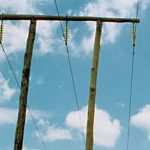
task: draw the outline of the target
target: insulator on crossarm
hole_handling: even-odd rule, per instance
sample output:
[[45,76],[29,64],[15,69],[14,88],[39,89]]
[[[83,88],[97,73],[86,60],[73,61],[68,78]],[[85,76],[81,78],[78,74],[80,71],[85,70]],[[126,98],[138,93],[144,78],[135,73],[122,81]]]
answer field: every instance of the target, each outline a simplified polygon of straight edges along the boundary
[[133,46],[135,46],[136,38],[136,28],[133,24],[132,33],[132,40]]
[[1,14],[1,18],[0,31],[0,44],[2,42],[3,38],[4,27],[3,24],[3,13]]
[[2,42],[3,38],[3,33],[4,29],[3,22],[0,26],[0,42]]
[[65,31],[64,29],[65,33],[63,34],[65,35],[64,40],[65,40],[65,44],[68,45],[69,33],[68,35],[69,31],[68,21],[66,21]]
[[1,18],[0,31],[0,44],[2,42],[3,38],[3,32],[4,30],[3,21],[2,17],[3,19],[3,13],[1,14]]

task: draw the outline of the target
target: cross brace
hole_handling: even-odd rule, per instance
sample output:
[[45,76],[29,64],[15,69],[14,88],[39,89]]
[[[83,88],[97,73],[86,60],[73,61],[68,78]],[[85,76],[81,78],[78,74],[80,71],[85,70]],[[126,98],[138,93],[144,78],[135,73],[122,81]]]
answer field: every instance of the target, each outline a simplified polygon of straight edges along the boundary
[[139,23],[140,21],[139,19],[129,18],[114,18],[100,17],[84,16],[56,16],[40,15],[32,15],[16,14],[2,14],[2,20],[30,20],[34,19],[35,20],[56,21],[66,21],[64,20],[73,21],[97,21],[95,22],[99,21],[103,22],[120,23]]

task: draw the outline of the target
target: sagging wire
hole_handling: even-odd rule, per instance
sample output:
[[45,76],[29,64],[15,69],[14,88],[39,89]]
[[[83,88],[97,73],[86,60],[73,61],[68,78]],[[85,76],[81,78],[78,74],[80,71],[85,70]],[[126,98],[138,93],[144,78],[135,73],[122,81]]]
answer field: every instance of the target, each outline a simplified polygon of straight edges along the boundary
[[131,115],[132,101],[133,86],[133,82],[134,72],[134,67],[135,53],[135,37],[136,39],[135,27],[133,23],[132,36],[132,45],[133,49],[132,53],[132,57],[131,72],[130,87],[130,92],[129,96],[130,94],[129,101],[129,109],[128,118],[128,122],[127,137],[127,150],[129,150],[129,146],[130,136],[130,127]]
[[[4,31],[3,18],[2,19],[3,15],[3,12],[1,15],[0,33],[0,42],[1,48],[4,54],[10,68],[16,83],[20,91],[21,89],[21,87],[19,83],[16,75],[12,65],[6,52],[4,48],[3,43],[2,44],[4,33],[3,35]],[[39,136],[39,138],[40,138],[44,148],[46,149],[44,150],[48,150],[44,141],[42,137],[41,133],[34,117],[30,108],[28,104],[27,103],[27,108],[33,122],[36,128],[37,132]]]
[[[76,105],[78,111],[80,123],[81,132],[84,144],[85,146],[86,142],[84,132],[83,124],[82,121],[80,113],[79,101],[78,100],[77,92],[75,84],[74,76],[72,67],[71,62],[70,54],[68,46],[68,38],[66,41],[65,36],[65,34],[63,26],[61,21],[60,20],[60,25],[63,36],[65,43],[66,50],[67,54],[69,67],[72,81],[73,89],[75,97]],[[57,2],[58,1],[54,0],[54,2],[56,9],[58,17],[60,17],[59,9],[57,3]],[[68,19],[66,15],[66,24],[68,21]],[[68,35],[68,32],[67,33]]]
[[[137,24],[133,23],[132,30],[132,60],[131,73],[130,88],[130,92],[129,96],[130,94],[129,101],[129,106],[128,121],[127,136],[127,145],[126,149],[129,150],[130,134],[130,125],[131,117],[132,101],[133,86],[134,70],[134,66],[135,54],[136,38],[136,25]],[[138,0],[137,5],[136,15],[136,19],[138,18],[139,12],[140,0]]]

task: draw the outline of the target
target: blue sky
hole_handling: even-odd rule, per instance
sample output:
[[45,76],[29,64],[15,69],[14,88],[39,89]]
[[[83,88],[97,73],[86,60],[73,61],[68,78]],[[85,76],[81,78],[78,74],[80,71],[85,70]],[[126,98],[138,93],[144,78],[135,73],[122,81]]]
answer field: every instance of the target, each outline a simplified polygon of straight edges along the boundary
[[[46,145],[49,150],[67,150],[86,149],[81,134],[81,126],[79,116],[77,110],[65,48],[60,27],[58,22],[37,22],[37,31],[33,56],[28,99],[28,104],[40,130],[43,139]],[[129,98],[131,71],[132,45],[132,24],[109,24],[104,23],[103,28],[102,45],[101,49],[97,85],[96,108],[95,121],[95,135],[94,150],[126,150],[128,114]],[[150,63],[150,51],[149,47],[150,35],[149,21],[150,15],[150,0],[142,0],[140,4],[140,16],[141,22],[137,27],[136,51],[134,68],[133,91],[131,115],[130,130],[130,141],[129,150],[148,150],[150,146],[150,101],[149,103],[150,94],[149,90],[150,86],[150,73],[149,69]],[[90,73],[92,59],[93,45],[95,33],[95,23],[91,23],[69,22],[70,31],[69,34],[70,38],[68,44],[71,56],[71,60],[77,92],[80,108],[80,113],[84,130],[86,126],[88,97],[89,93]],[[9,150],[13,149],[14,140],[16,125],[17,113],[19,101],[19,91],[10,69],[2,51],[0,51],[0,150]],[[66,0],[62,1],[58,0],[58,5],[61,15],[79,15],[117,17],[134,17],[137,3],[137,0],[94,0],[70,1]],[[19,82],[21,82],[24,54],[26,45],[26,41],[28,33],[29,22],[21,21],[4,21],[4,37],[3,44],[12,64]],[[6,13],[15,13],[57,15],[53,0],[46,0],[12,0],[7,2],[4,0],[0,0],[0,10]],[[24,142],[24,150],[45,150],[39,137],[36,129],[28,111],[27,114]],[[65,26],[65,22],[62,24]]]

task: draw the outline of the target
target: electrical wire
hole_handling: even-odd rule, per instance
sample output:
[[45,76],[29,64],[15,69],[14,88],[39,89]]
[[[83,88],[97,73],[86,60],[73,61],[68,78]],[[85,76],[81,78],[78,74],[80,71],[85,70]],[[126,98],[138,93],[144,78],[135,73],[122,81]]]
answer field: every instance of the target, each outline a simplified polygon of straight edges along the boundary
[[18,81],[12,66],[9,59],[3,46],[2,42],[0,42],[1,47],[7,61],[10,68],[12,72],[16,83],[19,89],[21,89],[21,88]]
[[[69,50],[67,43],[65,43],[66,50],[67,54],[68,62],[70,71],[71,77],[73,88],[74,93],[75,97],[76,105],[78,111],[80,123],[81,128],[80,126],[82,132],[81,133],[83,138],[84,144],[84,146],[86,142],[85,138],[83,125],[80,113],[79,101],[78,100],[77,92],[75,84],[74,76],[72,67],[71,62],[71,60]],[[57,3],[57,2],[58,1],[54,0],[54,2],[56,9],[58,17],[60,17],[59,9]],[[60,25],[62,32],[64,40],[65,42],[65,37],[64,30],[61,20],[60,22]],[[66,19],[67,21],[67,16]]]
[[[59,9],[58,8],[57,2],[58,1],[54,0],[54,2],[56,9],[58,17],[60,17]],[[62,24],[61,20],[59,21],[60,23],[61,29],[63,34],[63,38],[65,38],[63,25]]]
[[129,100],[130,98],[129,103],[129,109],[128,120],[128,124],[127,139],[127,150],[129,150],[129,146],[130,134],[130,127],[131,113],[132,103],[132,99],[133,85],[133,81],[134,71],[134,67],[135,53],[135,46],[133,46],[132,59],[131,73],[130,88],[130,95],[129,93],[130,97]]
[[[17,79],[17,77],[14,70],[12,65],[5,50],[3,45],[2,42],[0,42],[1,48],[4,54],[10,68],[15,80],[17,85],[20,90],[21,90],[20,84],[19,83]],[[41,134],[38,126],[34,117],[30,108],[28,104],[27,103],[27,108],[33,122],[35,126],[38,133],[40,139],[42,143],[44,148],[46,149],[44,150],[48,150],[44,141]]]
[[[129,150],[130,135],[130,126],[131,116],[132,102],[133,85],[134,72],[134,68],[135,54],[135,39],[133,39],[132,52],[132,59],[131,72],[130,87],[130,91],[129,96],[130,94],[129,101],[129,107],[128,120],[127,135],[127,150]],[[140,0],[138,0],[137,4],[136,15],[136,19],[137,19],[139,14]],[[135,34],[133,38],[136,38],[136,25],[137,24],[133,23],[133,29],[135,33],[132,34]]]
[[138,0],[137,5],[136,16],[136,20],[138,18],[139,14],[140,4],[140,0]]

